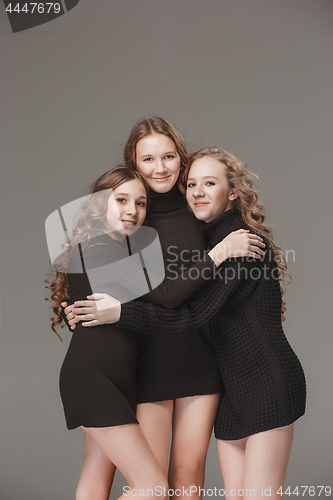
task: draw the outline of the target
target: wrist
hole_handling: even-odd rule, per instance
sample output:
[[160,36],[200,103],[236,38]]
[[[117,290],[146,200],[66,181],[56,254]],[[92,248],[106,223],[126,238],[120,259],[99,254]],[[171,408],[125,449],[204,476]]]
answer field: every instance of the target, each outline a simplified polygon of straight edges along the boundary
[[226,261],[226,253],[224,248],[217,248],[217,246],[216,245],[208,254],[211,259],[212,259],[216,266],[217,268],[225,259]]
[[121,313],[121,304],[120,304],[114,308],[114,312],[112,316],[112,323],[118,323],[120,319]]

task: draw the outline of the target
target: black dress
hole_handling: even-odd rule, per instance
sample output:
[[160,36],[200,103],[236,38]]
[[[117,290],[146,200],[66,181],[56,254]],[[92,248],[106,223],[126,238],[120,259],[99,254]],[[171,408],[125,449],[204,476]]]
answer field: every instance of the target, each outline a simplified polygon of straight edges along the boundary
[[[137,403],[155,402],[199,395],[219,393],[224,389],[211,336],[208,326],[204,325],[199,329],[194,325],[188,334],[180,336],[171,329],[167,334],[155,336],[147,335],[143,331],[138,340],[137,371]],[[200,228],[200,223],[188,209],[185,199],[176,185],[166,194],[151,192],[152,206],[147,217],[147,225],[157,231],[161,244],[165,266],[165,279],[162,284],[141,298],[138,304],[154,302],[167,308],[172,308],[178,305],[212,277],[216,269],[211,259],[206,255],[207,241]],[[88,332],[79,322],[74,330],[75,336],[72,343],[79,342],[79,332]],[[114,325],[106,325],[103,331],[112,336]],[[88,292],[80,289],[80,298],[85,300]],[[131,320],[126,328],[128,336],[131,329]],[[96,327],[87,329],[94,332]],[[79,300],[75,295],[71,300]],[[65,315],[63,314],[64,319],[68,325]],[[111,367],[113,362],[110,356]]]
[[[247,258],[228,259],[220,267],[215,279],[205,284],[188,299],[174,310],[169,310],[150,304],[143,304],[136,301],[123,306],[119,326],[125,327],[130,323],[132,329],[149,334],[164,334],[168,331],[183,334],[203,325],[209,320],[220,369],[225,387],[220,401],[215,424],[215,435],[217,439],[232,440],[240,439],[252,434],[290,424],[305,413],[306,389],[305,379],[302,367],[284,334],[281,322],[281,295],[276,264],[273,252],[267,240],[263,236],[266,246],[265,256],[259,259]],[[226,212],[211,222],[203,226],[211,247],[233,231],[246,227],[236,207]]]
[[[137,358],[137,333],[111,325],[101,325],[90,328],[83,327],[79,322],[73,332],[71,341],[60,372],[60,391],[68,429],[73,429],[82,425],[86,427],[106,427],[134,423],[138,423],[135,415],[137,396],[136,368]],[[67,274],[72,302],[85,299],[92,291],[86,271],[108,264],[128,256],[126,240],[122,243],[111,239],[108,235],[104,234],[91,240],[90,245],[80,253],[79,248],[69,262]],[[81,257],[83,258],[83,269]]]
[[[181,336],[177,335],[177,331],[169,328],[167,334],[147,335],[143,329],[139,338],[138,359],[138,403],[169,400],[197,395],[221,393],[223,386],[208,326],[203,324],[200,329],[193,325],[189,332]],[[159,193],[151,192],[152,206],[147,218],[148,225],[157,231],[160,239],[165,265],[165,280],[161,285],[140,299],[136,310],[140,309],[142,301],[155,303],[168,308],[175,307],[188,297],[212,276],[216,268],[211,259],[206,255],[207,241],[200,228],[200,223],[188,209],[185,199],[176,185],[167,193]],[[131,320],[126,327],[131,328]]]

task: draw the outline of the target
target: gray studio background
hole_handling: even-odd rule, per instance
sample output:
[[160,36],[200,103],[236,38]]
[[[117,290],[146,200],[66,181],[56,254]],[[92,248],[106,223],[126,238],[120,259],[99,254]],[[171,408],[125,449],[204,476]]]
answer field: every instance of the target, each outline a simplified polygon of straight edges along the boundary
[[[82,0],[72,11],[52,22],[24,32],[12,34],[2,1],[0,5],[1,101],[1,393],[1,463],[0,500],[73,500],[83,456],[83,434],[81,430],[67,431],[58,390],[58,374],[70,337],[66,329],[62,330],[63,344],[50,329],[50,313],[43,282],[49,263],[44,233],[44,220],[58,207],[85,194],[92,181],[122,159],[122,148],[134,121],[147,114],[161,115],[173,123],[184,135],[190,149],[210,143],[219,145],[239,156],[261,178],[261,193],[278,240],[285,250],[295,249],[296,262],[288,261],[293,283],[286,295],[288,309],[285,327],[288,338],[303,363],[308,382],[308,404],[306,416],[297,421],[293,448],[285,486],[332,485],[332,235],[332,94],[333,2],[325,0]],[[208,456],[206,487],[222,486],[213,439]],[[121,493],[122,479],[118,476],[111,496],[114,500]]]

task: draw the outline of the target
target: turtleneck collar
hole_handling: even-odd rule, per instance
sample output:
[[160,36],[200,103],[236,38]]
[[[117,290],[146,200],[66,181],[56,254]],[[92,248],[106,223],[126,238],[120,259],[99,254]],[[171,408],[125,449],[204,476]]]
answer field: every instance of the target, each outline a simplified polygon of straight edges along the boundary
[[237,206],[223,213],[210,222],[203,224],[201,228],[204,233],[207,237],[209,241],[209,244],[211,247],[215,245],[225,238],[226,236],[232,232],[242,228],[247,228],[247,226],[242,219],[241,214]]
[[152,213],[159,212],[168,211],[179,208],[184,202],[184,199],[176,183],[174,187],[170,191],[166,193],[158,193],[151,190],[150,189],[151,205],[150,212]]

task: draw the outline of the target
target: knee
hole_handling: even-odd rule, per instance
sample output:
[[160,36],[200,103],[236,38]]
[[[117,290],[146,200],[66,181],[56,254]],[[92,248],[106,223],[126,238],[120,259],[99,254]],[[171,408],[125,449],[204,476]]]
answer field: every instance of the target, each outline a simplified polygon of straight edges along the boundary
[[138,496],[139,491],[145,492],[144,497],[148,500],[166,500],[168,497],[169,486],[167,481],[163,474],[163,476],[157,477],[153,480],[150,480],[146,482],[140,482],[140,484],[133,484],[131,490],[135,490],[135,495],[133,492],[133,497]]
[[110,490],[111,489],[99,484],[87,483],[80,482],[77,487],[76,492],[75,500],[106,500],[109,498]]
[[155,497],[159,499],[157,500],[164,500],[168,499],[169,484],[168,483],[165,477],[163,476],[159,482],[159,483],[156,489],[155,490],[156,492]]
[[186,462],[180,463],[175,463],[170,466],[170,476],[169,476],[171,487],[176,484],[187,485],[196,485],[199,481],[199,484],[204,476],[205,470],[205,458],[198,459]]

